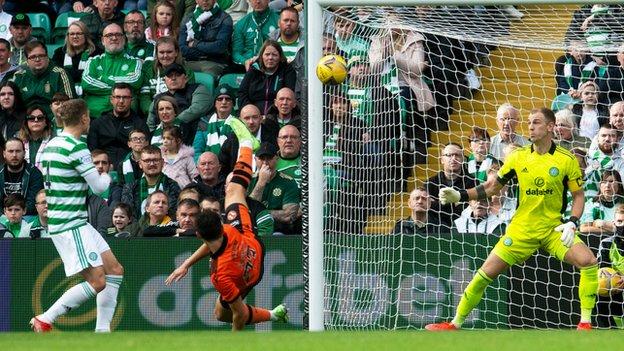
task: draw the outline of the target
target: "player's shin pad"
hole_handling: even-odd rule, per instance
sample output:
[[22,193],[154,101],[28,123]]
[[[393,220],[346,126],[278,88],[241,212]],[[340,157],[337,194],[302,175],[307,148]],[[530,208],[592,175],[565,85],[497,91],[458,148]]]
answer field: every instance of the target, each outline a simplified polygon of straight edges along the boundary
[[249,147],[242,147],[242,145],[239,149],[239,154],[238,159],[234,167],[233,173],[232,182],[242,185],[246,190],[251,180],[252,171],[251,166],[252,161],[252,149]]
[[456,314],[452,322],[455,326],[460,327],[463,323],[465,319],[470,313],[479,303],[485,289],[492,281],[481,269],[479,269],[465,290],[457,307]]
[[593,266],[580,269],[579,296],[580,301],[581,309],[591,310],[594,308],[596,300],[596,296],[598,285],[598,265]]

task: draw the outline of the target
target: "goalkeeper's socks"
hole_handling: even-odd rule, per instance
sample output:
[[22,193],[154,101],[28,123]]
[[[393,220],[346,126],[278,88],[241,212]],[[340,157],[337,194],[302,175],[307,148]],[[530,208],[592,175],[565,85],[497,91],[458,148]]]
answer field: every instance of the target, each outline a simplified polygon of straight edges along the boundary
[[96,290],[87,282],[83,282],[74,286],[65,292],[48,310],[38,317],[42,321],[51,324],[59,317],[76,308],[89,299],[96,296]]
[[579,297],[581,308],[581,322],[591,322],[592,311],[595,305],[596,299],[596,293],[598,286],[598,265],[582,268],[580,270]]
[[474,308],[477,306],[481,299],[485,288],[493,281],[483,272],[480,268],[464,291],[464,293],[457,307],[456,314],[451,323],[458,328],[460,328],[466,318]]

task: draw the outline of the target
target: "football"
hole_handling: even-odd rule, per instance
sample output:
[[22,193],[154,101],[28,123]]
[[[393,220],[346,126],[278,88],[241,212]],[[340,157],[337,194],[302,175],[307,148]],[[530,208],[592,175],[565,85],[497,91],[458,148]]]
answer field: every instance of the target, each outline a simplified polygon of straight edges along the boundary
[[341,84],[346,78],[348,74],[347,64],[344,58],[338,55],[332,55],[334,54],[325,56],[319,60],[316,68],[316,72],[317,76],[322,83],[332,85]]
[[615,292],[621,291],[624,286],[624,280],[622,276],[616,271],[612,268],[604,267],[599,270],[598,275],[598,294],[602,296],[608,296]]

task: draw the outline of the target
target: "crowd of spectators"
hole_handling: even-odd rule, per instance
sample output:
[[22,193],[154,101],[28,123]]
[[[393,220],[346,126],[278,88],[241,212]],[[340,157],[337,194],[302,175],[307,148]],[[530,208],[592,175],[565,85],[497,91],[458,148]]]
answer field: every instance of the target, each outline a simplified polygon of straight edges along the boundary
[[[241,118],[258,141],[253,168],[256,174],[249,189],[248,201],[257,235],[301,234],[301,128],[303,116],[295,89],[302,77],[291,63],[305,46],[300,21],[301,2],[258,0],[248,1],[194,0],[177,1],[83,0],[19,2],[0,0],[0,35],[0,127],[3,162],[0,171],[1,237],[47,237],[47,209],[40,158],[49,140],[62,132],[63,102],[78,97],[87,101],[91,123],[88,134],[80,138],[88,145],[97,172],[110,174],[114,182],[101,194],[90,193],[88,199],[89,222],[104,236],[192,236],[197,213],[201,210],[222,211],[225,188],[238,151],[238,142],[229,125],[232,118]],[[48,32],[43,38],[35,36],[32,13],[45,13],[52,24],[58,18],[65,33],[55,43]]]

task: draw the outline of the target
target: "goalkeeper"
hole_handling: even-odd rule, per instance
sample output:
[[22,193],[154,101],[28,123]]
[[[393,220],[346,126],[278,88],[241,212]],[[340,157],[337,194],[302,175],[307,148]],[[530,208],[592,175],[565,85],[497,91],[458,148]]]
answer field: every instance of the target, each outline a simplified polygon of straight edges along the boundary
[[[506,231],[464,291],[452,321],[426,325],[425,329],[434,331],[459,329],[473,308],[478,305],[485,289],[497,276],[515,264],[522,263],[538,249],[542,248],[560,260],[570,263],[580,269],[579,295],[581,307],[581,317],[577,330],[590,330],[592,310],[595,304],[597,287],[597,260],[591,251],[576,235],[578,219],[583,212],[584,198],[582,175],[577,159],[568,150],[556,145],[552,140],[555,123],[554,113],[546,108],[533,109],[529,116],[529,133],[532,143],[514,151],[508,156],[497,177],[493,177],[483,184],[471,189],[458,191],[452,188],[442,188],[439,193],[440,203],[453,203],[486,198],[499,193],[500,189],[513,178],[517,178],[519,189],[518,207]],[[566,207],[566,193],[568,189],[572,194],[572,209],[570,218],[562,219],[562,214]]]

